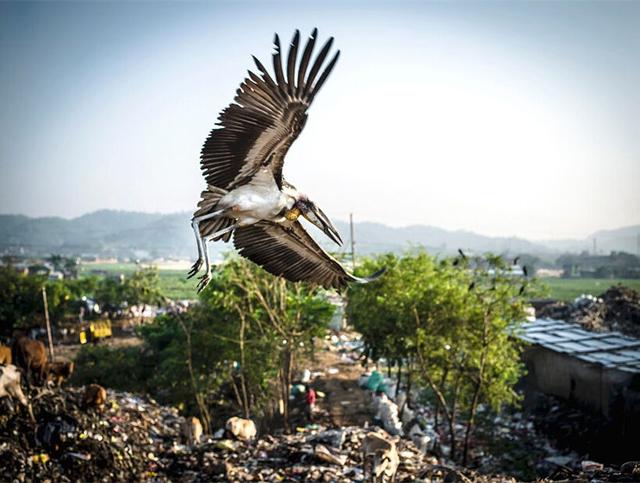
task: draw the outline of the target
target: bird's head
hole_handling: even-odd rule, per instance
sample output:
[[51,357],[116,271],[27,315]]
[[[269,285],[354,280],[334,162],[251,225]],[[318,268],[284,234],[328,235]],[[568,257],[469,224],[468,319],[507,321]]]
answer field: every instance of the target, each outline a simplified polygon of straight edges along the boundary
[[330,220],[316,204],[303,195],[299,195],[296,199],[291,209],[288,210],[285,214],[285,218],[288,220],[293,221],[297,220],[300,215],[304,216],[306,219],[321,230],[338,245],[342,245],[343,243],[338,231]]

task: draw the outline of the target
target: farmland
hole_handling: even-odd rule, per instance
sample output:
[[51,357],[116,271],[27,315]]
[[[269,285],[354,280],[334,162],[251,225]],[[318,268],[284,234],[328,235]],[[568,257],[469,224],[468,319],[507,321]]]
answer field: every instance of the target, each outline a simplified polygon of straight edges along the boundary
[[[160,288],[166,296],[174,300],[185,299],[192,299],[196,298],[197,292],[196,293],[197,278],[186,280],[186,275],[189,267],[185,266],[184,268],[171,268],[159,267],[159,272]],[[89,275],[93,272],[98,271],[104,271],[108,275],[116,275],[120,274],[129,275],[142,266],[134,263],[95,263],[90,264],[82,264],[80,272],[81,275]]]
[[584,278],[571,278],[567,279],[561,278],[546,278],[542,280],[549,288],[549,296],[556,299],[570,301],[583,294],[599,295],[606,291],[609,287],[619,284],[627,286],[636,290],[640,290],[640,279],[606,279]]
[[[549,287],[549,297],[561,300],[569,301],[583,294],[599,295],[613,285],[620,284],[640,290],[640,279],[611,279],[577,278],[568,279],[562,278],[545,278],[541,281]],[[186,274],[188,270],[188,263],[184,262],[180,269],[178,264],[168,266],[159,266],[160,286],[164,293],[171,299],[191,299],[196,298],[196,279],[186,280]],[[133,273],[139,265],[132,263],[94,263],[81,265],[80,273],[87,275],[96,270],[103,271],[110,275],[122,274],[127,275]]]

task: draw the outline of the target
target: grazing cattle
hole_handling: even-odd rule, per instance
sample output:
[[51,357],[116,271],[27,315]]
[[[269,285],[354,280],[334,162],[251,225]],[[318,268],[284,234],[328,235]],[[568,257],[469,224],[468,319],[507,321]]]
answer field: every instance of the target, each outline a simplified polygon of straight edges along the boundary
[[8,365],[12,364],[12,359],[11,348],[3,345],[0,345],[0,365]]
[[364,479],[375,483],[394,482],[399,464],[399,457],[395,443],[389,435],[383,432],[371,432],[365,438],[362,444]]
[[31,406],[22,390],[20,382],[21,374],[15,365],[7,365],[0,367],[0,398],[6,397],[10,397],[17,400],[28,409],[31,419],[35,421]]
[[58,360],[49,363],[47,369],[47,373],[48,377],[56,386],[60,386],[63,381],[67,379],[71,376],[73,372],[75,367],[74,362],[67,360]]
[[102,412],[107,399],[107,394],[105,389],[101,386],[97,384],[92,384],[86,387],[85,392],[82,399],[82,406],[84,409],[95,408],[100,412]]
[[257,433],[256,427],[254,422],[249,419],[245,419],[237,417],[232,417],[227,420],[225,428],[237,438],[243,440],[250,440],[255,438]]
[[196,417],[191,417],[186,419],[182,426],[182,433],[183,437],[187,444],[194,445],[199,443],[203,433],[203,429],[200,420]]
[[27,385],[30,386],[33,378],[36,383],[40,385],[44,384],[46,380],[47,358],[45,346],[42,342],[23,336],[14,340],[12,347],[12,357],[14,364],[21,368],[25,371]]

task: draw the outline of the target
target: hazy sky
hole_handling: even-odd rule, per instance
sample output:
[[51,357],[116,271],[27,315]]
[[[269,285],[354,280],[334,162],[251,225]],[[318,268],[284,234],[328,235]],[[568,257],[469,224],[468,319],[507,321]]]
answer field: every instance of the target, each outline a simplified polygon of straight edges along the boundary
[[199,152],[205,138],[252,64],[251,53],[269,62],[273,32],[279,32],[286,42],[297,27],[306,35],[317,25],[321,41],[333,34],[342,53],[339,63],[313,104],[305,130],[289,152],[284,174],[333,218],[377,221],[396,226],[420,223],[487,234],[536,238],[583,237],[596,230],[640,223],[640,2],[376,2],[322,2],[294,3],[75,3],[34,2],[0,3],[0,213],[73,217],[101,208],[167,212],[193,210],[204,185],[199,169]]

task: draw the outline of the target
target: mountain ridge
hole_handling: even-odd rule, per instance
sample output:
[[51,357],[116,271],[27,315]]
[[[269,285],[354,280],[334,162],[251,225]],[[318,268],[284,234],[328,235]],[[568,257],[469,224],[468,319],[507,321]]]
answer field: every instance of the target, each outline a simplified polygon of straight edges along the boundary
[[[75,218],[47,217],[34,218],[23,215],[0,214],[0,254],[46,255],[53,253],[76,255],[152,258],[193,258],[195,254],[194,238],[189,221],[191,214],[186,211],[167,214],[135,212],[120,210],[98,210]],[[640,224],[612,230],[600,230],[585,239],[576,239],[532,241],[519,237],[494,237],[463,229],[449,230],[430,225],[414,224],[402,227],[392,227],[378,222],[364,221],[355,223],[355,238],[357,253],[369,254],[387,251],[401,252],[415,246],[423,246],[432,253],[453,254],[460,248],[474,252],[488,252],[511,254],[528,253],[547,257],[569,252],[592,250],[595,236],[599,253],[618,251],[637,253]],[[346,243],[341,252],[349,249],[349,224],[338,219],[335,223]],[[335,246],[316,230],[313,235],[325,248],[335,251]],[[213,254],[226,250],[223,244],[214,244]]]

